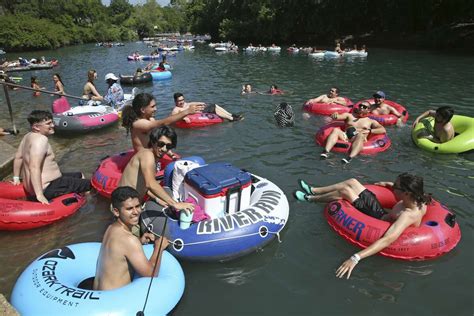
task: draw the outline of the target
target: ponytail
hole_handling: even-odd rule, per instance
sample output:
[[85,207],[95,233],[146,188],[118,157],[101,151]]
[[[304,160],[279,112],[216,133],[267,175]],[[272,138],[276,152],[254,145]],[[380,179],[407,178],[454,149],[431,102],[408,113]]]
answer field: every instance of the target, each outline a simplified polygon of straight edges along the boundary
[[138,117],[135,112],[132,106],[130,105],[128,105],[124,107],[122,111],[122,126],[126,128],[127,132],[127,136],[129,134],[134,122],[138,119]]

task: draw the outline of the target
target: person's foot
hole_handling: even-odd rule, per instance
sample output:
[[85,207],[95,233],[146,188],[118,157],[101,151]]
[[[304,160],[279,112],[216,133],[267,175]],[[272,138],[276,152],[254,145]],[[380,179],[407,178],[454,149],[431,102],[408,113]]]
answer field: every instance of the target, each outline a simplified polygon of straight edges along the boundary
[[344,158],[343,159],[342,157],[341,162],[345,164],[349,164],[351,162],[352,158],[348,157]]
[[300,179],[298,181],[300,186],[303,190],[304,191],[309,195],[313,195],[313,192],[311,190],[311,186],[307,184],[304,180]]
[[326,151],[324,151],[324,152],[320,154],[320,159],[324,159],[323,160],[328,158],[329,157],[329,153]]
[[233,120],[231,121],[239,121],[244,119],[243,115],[241,114],[232,114],[232,116]]
[[297,200],[305,202],[309,202],[309,196],[303,192],[298,190],[294,192],[294,196]]

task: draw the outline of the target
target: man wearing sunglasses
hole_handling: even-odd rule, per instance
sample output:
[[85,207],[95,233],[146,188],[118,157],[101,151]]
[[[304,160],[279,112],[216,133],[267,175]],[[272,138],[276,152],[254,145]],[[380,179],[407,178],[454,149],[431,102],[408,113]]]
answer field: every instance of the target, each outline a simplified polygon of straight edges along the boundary
[[125,168],[118,186],[129,186],[137,190],[141,198],[147,194],[159,204],[163,206],[170,206],[178,210],[193,211],[195,206],[190,203],[184,203],[176,202],[163,188],[155,178],[156,170],[156,161],[163,157],[169,151],[177,146],[177,135],[171,127],[165,126],[153,129],[150,133],[148,146],[139,150],[131,159]]
[[20,184],[20,173],[23,177],[23,185],[25,190],[30,198],[44,204],[49,204],[48,200],[69,193],[81,193],[90,191],[91,187],[90,180],[84,178],[82,172],[62,173],[55,159],[54,153],[48,139],[49,136],[54,134],[54,126],[52,114],[48,111],[38,110],[33,110],[27,118],[32,130],[24,136],[19,146],[14,159],[13,184],[17,185]]
[[391,114],[395,115],[398,119],[397,122],[397,126],[401,126],[402,122],[403,115],[400,113],[393,107],[385,103],[384,103],[386,96],[384,92],[382,91],[377,91],[377,92],[373,94],[374,102],[371,106],[369,111],[373,114],[378,115],[386,115]]
[[330,117],[336,120],[344,120],[345,124],[344,130],[339,127],[334,128],[328,136],[323,153],[319,156],[323,159],[328,158],[330,150],[334,147],[336,143],[340,140],[352,143],[349,155],[341,160],[345,164],[350,163],[352,158],[358,155],[363,148],[364,143],[370,134],[383,134],[386,132],[385,128],[376,121],[368,117],[370,104],[365,101],[360,104],[358,109],[355,109],[353,114],[349,113],[337,114],[339,113],[333,113]]
[[339,96],[339,88],[335,87],[331,87],[328,94],[324,94],[319,96],[319,97],[311,99],[306,102],[311,103],[321,103],[334,104],[347,105],[346,100],[342,97]]

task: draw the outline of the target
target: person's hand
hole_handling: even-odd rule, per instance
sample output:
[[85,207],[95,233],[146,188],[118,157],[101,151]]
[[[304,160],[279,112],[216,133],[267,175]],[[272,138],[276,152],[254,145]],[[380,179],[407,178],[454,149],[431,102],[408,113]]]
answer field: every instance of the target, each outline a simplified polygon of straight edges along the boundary
[[183,211],[188,215],[193,212],[194,212],[195,205],[191,203],[181,202],[178,203],[175,203],[177,204],[173,206],[178,210]]
[[366,127],[362,128],[359,132],[364,135],[366,135],[366,136],[370,134],[371,130],[370,128],[364,128]]
[[336,113],[332,113],[331,116],[331,118],[337,120],[338,116],[338,115],[337,111]]
[[397,127],[401,127],[404,126],[403,119],[403,117],[399,117],[397,120],[396,125]]
[[383,182],[377,182],[373,184],[375,185],[385,187],[391,188],[393,185],[393,183],[391,182],[381,181]]
[[17,176],[13,176],[13,178],[11,182],[13,185],[19,185],[21,182],[19,177]]
[[341,278],[343,278],[346,273],[347,273],[347,278],[348,280],[350,276],[352,271],[357,264],[356,262],[355,262],[351,259],[347,259],[347,260],[343,262],[341,266],[336,270],[336,277]]
[[191,121],[188,117],[184,117],[183,120],[187,123],[191,123]]
[[155,247],[159,247],[162,241],[161,251],[162,251],[167,248],[170,243],[168,239],[162,235],[154,240],[154,245]]
[[189,105],[188,111],[189,113],[187,114],[193,114],[202,112],[204,109],[204,105],[198,105],[194,104],[190,106]]
[[44,195],[37,195],[36,198],[38,201],[39,202],[44,205],[49,205],[49,201],[46,199]]
[[149,232],[145,232],[140,238],[140,242],[144,245],[155,241],[155,235]]

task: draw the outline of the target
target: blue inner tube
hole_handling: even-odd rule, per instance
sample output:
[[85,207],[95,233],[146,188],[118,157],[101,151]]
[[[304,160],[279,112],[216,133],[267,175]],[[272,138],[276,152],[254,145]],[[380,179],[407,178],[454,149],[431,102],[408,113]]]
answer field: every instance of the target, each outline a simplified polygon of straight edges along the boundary
[[[75,244],[59,249],[55,249],[34,260],[23,272],[18,279],[12,291],[11,303],[22,316],[35,315],[133,315],[142,310],[150,281],[150,277],[141,277],[135,276],[132,282],[124,287],[107,291],[95,291],[77,288],[82,281],[95,276],[97,258],[102,244],[96,242]],[[185,281],[183,271],[179,263],[172,255],[165,251],[163,255],[159,275],[153,283],[150,292],[145,311],[145,315],[167,315],[179,301],[184,291]],[[153,245],[144,245],[144,251],[149,259],[153,251]]]
[[172,78],[172,74],[171,72],[167,70],[168,71],[161,71],[163,72],[158,71],[154,71],[150,72],[154,81],[161,80],[165,80],[170,79]]

